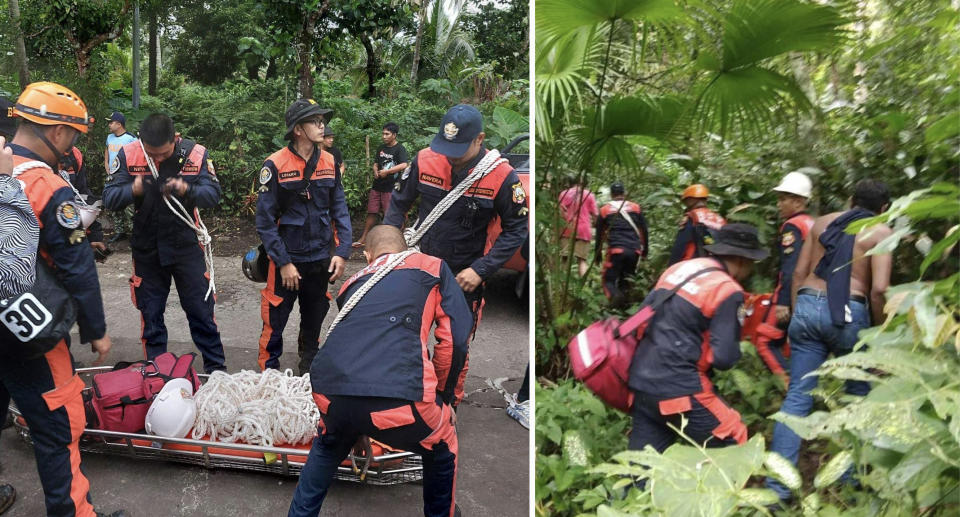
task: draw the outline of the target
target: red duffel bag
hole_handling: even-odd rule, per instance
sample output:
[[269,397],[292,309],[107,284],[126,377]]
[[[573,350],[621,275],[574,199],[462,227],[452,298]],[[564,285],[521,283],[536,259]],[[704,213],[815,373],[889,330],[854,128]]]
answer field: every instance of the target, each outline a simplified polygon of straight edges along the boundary
[[644,306],[635,314],[622,323],[615,316],[595,322],[576,335],[568,344],[568,351],[575,378],[581,381],[596,395],[608,405],[624,412],[629,412],[633,399],[633,393],[628,386],[630,365],[638,342],[642,339],[647,326],[658,308],[687,282],[697,276],[721,269],[712,266],[696,272],[678,284],[671,290],[661,294],[649,305]]
[[93,379],[93,392],[90,402],[96,421],[93,426],[105,430],[123,432],[138,432],[144,429],[146,415],[155,396],[159,393],[166,382],[175,378],[185,378],[191,381],[196,392],[200,385],[199,377],[192,364],[196,354],[190,353],[178,357],[170,352],[166,352],[149,361],[138,361],[133,363],[119,362],[112,371],[95,375]]

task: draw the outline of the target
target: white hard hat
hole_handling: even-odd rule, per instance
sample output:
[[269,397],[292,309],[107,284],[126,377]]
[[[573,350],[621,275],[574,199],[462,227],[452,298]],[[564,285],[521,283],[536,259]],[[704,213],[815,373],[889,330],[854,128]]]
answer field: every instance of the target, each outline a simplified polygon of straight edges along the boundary
[[166,383],[149,408],[145,421],[145,428],[148,434],[172,438],[184,438],[193,426],[196,418],[196,403],[192,396],[192,384],[187,379],[174,379]]
[[779,185],[773,188],[773,191],[782,192],[799,196],[810,199],[812,190],[812,182],[808,176],[800,172],[789,172],[782,180]]

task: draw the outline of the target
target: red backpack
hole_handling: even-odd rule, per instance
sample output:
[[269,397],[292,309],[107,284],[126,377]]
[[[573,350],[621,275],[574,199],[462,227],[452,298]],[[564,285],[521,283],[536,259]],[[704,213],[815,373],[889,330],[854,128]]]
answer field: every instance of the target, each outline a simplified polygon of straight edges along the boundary
[[608,405],[625,412],[629,412],[633,399],[633,393],[628,386],[630,365],[638,342],[642,339],[648,324],[659,307],[691,279],[705,273],[721,270],[721,268],[711,267],[700,270],[686,278],[669,291],[661,295],[649,305],[644,306],[635,314],[622,323],[615,316],[595,322],[572,338],[568,345],[568,351],[575,378],[581,381],[596,395]]
[[166,382],[175,378],[185,378],[191,381],[195,392],[201,384],[197,373],[192,364],[196,354],[190,353],[178,357],[170,352],[166,352],[149,361],[139,361],[132,363],[121,362],[116,365],[112,371],[95,375],[93,379],[93,391],[90,403],[96,419],[92,426],[105,430],[123,432],[138,432],[144,429],[146,415],[155,396],[159,393]]

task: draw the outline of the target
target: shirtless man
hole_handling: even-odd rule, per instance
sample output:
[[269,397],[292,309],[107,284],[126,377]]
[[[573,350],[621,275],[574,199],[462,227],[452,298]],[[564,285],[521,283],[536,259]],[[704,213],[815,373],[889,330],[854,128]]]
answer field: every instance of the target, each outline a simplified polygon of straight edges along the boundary
[[[883,309],[892,266],[892,257],[889,253],[866,256],[867,252],[892,233],[888,226],[881,224],[866,228],[855,235],[845,234],[844,229],[852,222],[877,215],[887,210],[890,200],[886,184],[868,178],[857,183],[849,211],[836,212],[817,218],[805,241],[793,278],[792,297],[794,312],[788,331],[791,346],[790,383],[780,411],[802,417],[810,413],[813,403],[811,392],[817,386],[818,377],[806,375],[820,367],[830,353],[840,356],[851,352],[858,339],[858,331],[883,321]],[[801,444],[801,438],[783,423],[776,423],[771,450],[796,464]],[[846,381],[846,393],[863,396],[869,392],[869,384],[863,381]],[[777,492],[783,502],[793,497],[790,490],[772,478],[767,478],[767,486]]]

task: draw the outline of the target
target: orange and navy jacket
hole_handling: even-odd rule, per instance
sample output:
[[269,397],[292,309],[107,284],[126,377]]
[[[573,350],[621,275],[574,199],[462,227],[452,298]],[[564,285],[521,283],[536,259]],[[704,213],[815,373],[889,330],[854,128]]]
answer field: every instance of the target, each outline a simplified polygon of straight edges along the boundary
[[[608,244],[608,251],[612,254],[630,252],[639,254],[647,258],[648,228],[641,207],[637,204],[628,200],[620,201],[615,200],[607,203],[601,207],[596,225],[596,252],[599,256],[604,238]],[[626,217],[630,217],[640,234],[624,219]]]
[[[503,163],[474,184],[443,214],[420,241],[420,249],[425,253],[442,258],[455,272],[470,266],[480,277],[485,278],[497,271],[509,259],[526,240],[528,232],[527,195],[517,174],[508,163]],[[419,217],[421,222],[454,187],[466,178],[486,153],[480,153],[460,171],[454,173],[446,157],[429,149],[422,149],[413,160],[409,174],[403,175],[397,185],[383,222],[401,228],[407,213],[419,195]],[[496,217],[500,218],[502,232],[485,256],[484,249],[489,225]]]
[[[70,182],[80,194],[86,196],[86,201],[91,203],[96,199],[90,199],[93,197],[87,182],[86,173],[82,153],[74,146],[66,153],[61,157],[59,165],[61,170],[67,172]],[[91,242],[103,242],[103,238],[102,227],[98,219],[87,228],[87,236]]]
[[[174,154],[157,165],[159,181],[154,180],[140,142],[136,141],[127,144],[119,151],[111,172],[107,177],[103,195],[104,207],[111,210],[119,210],[133,203],[135,208],[131,246],[134,251],[145,252],[157,251],[161,265],[172,265],[185,250],[194,251],[199,243],[195,231],[182,221],[167,207],[162,198],[162,186],[168,180],[180,178],[190,185],[180,202],[188,212],[194,214],[197,208],[212,208],[218,204],[221,194],[221,189],[204,147],[190,140],[180,139],[175,142]],[[144,194],[138,198],[134,197],[132,189],[135,176],[143,177]]]
[[723,370],[729,369],[739,360],[741,327],[738,314],[744,300],[743,289],[735,279],[727,273],[722,262],[713,258],[697,258],[671,266],[662,274],[653,290],[644,301],[645,306],[698,271],[707,268],[722,268],[691,279],[673,296],[666,300],[655,313],[638,345],[630,367],[629,385],[633,390],[664,398],[671,398],[711,391],[712,386],[707,376],[712,368]]
[[680,224],[680,228],[670,255],[669,266],[682,261],[705,256],[703,245],[713,243],[709,232],[719,230],[726,222],[723,217],[705,207],[698,207],[686,212]]
[[804,241],[813,225],[814,217],[802,212],[789,217],[780,227],[780,241],[778,245],[780,256],[780,268],[777,286],[774,292],[776,305],[791,307],[791,299],[792,278]]
[[[38,251],[47,264],[54,268],[56,276],[75,301],[78,311],[77,322],[79,326],[80,341],[85,343],[102,337],[107,333],[99,282],[92,249],[84,237],[71,239],[77,230],[82,228],[73,190],[59,175],[45,168],[34,168],[24,172],[17,178],[24,183],[24,190],[40,226]],[[14,166],[30,161],[44,161],[39,156],[25,147],[15,144],[9,144],[13,152]]]
[[[451,270],[442,260],[422,253],[413,253],[372,287],[352,310],[339,323],[319,350],[311,368],[311,383],[315,392],[330,395],[398,398],[413,401],[435,402],[438,395],[444,402],[453,403],[455,393],[462,392],[462,374],[467,354],[469,337],[473,324],[472,314]],[[340,308],[380,268],[394,256],[386,253],[344,282],[337,299]],[[434,326],[435,342],[431,359],[431,330]]]
[[295,152],[292,144],[268,156],[259,175],[260,186],[256,214],[256,227],[269,257],[278,267],[293,262],[298,263],[322,260],[330,257],[330,243],[336,242],[336,255],[346,259],[351,255],[352,227],[339,171],[336,167],[333,155],[316,147],[307,161]]

